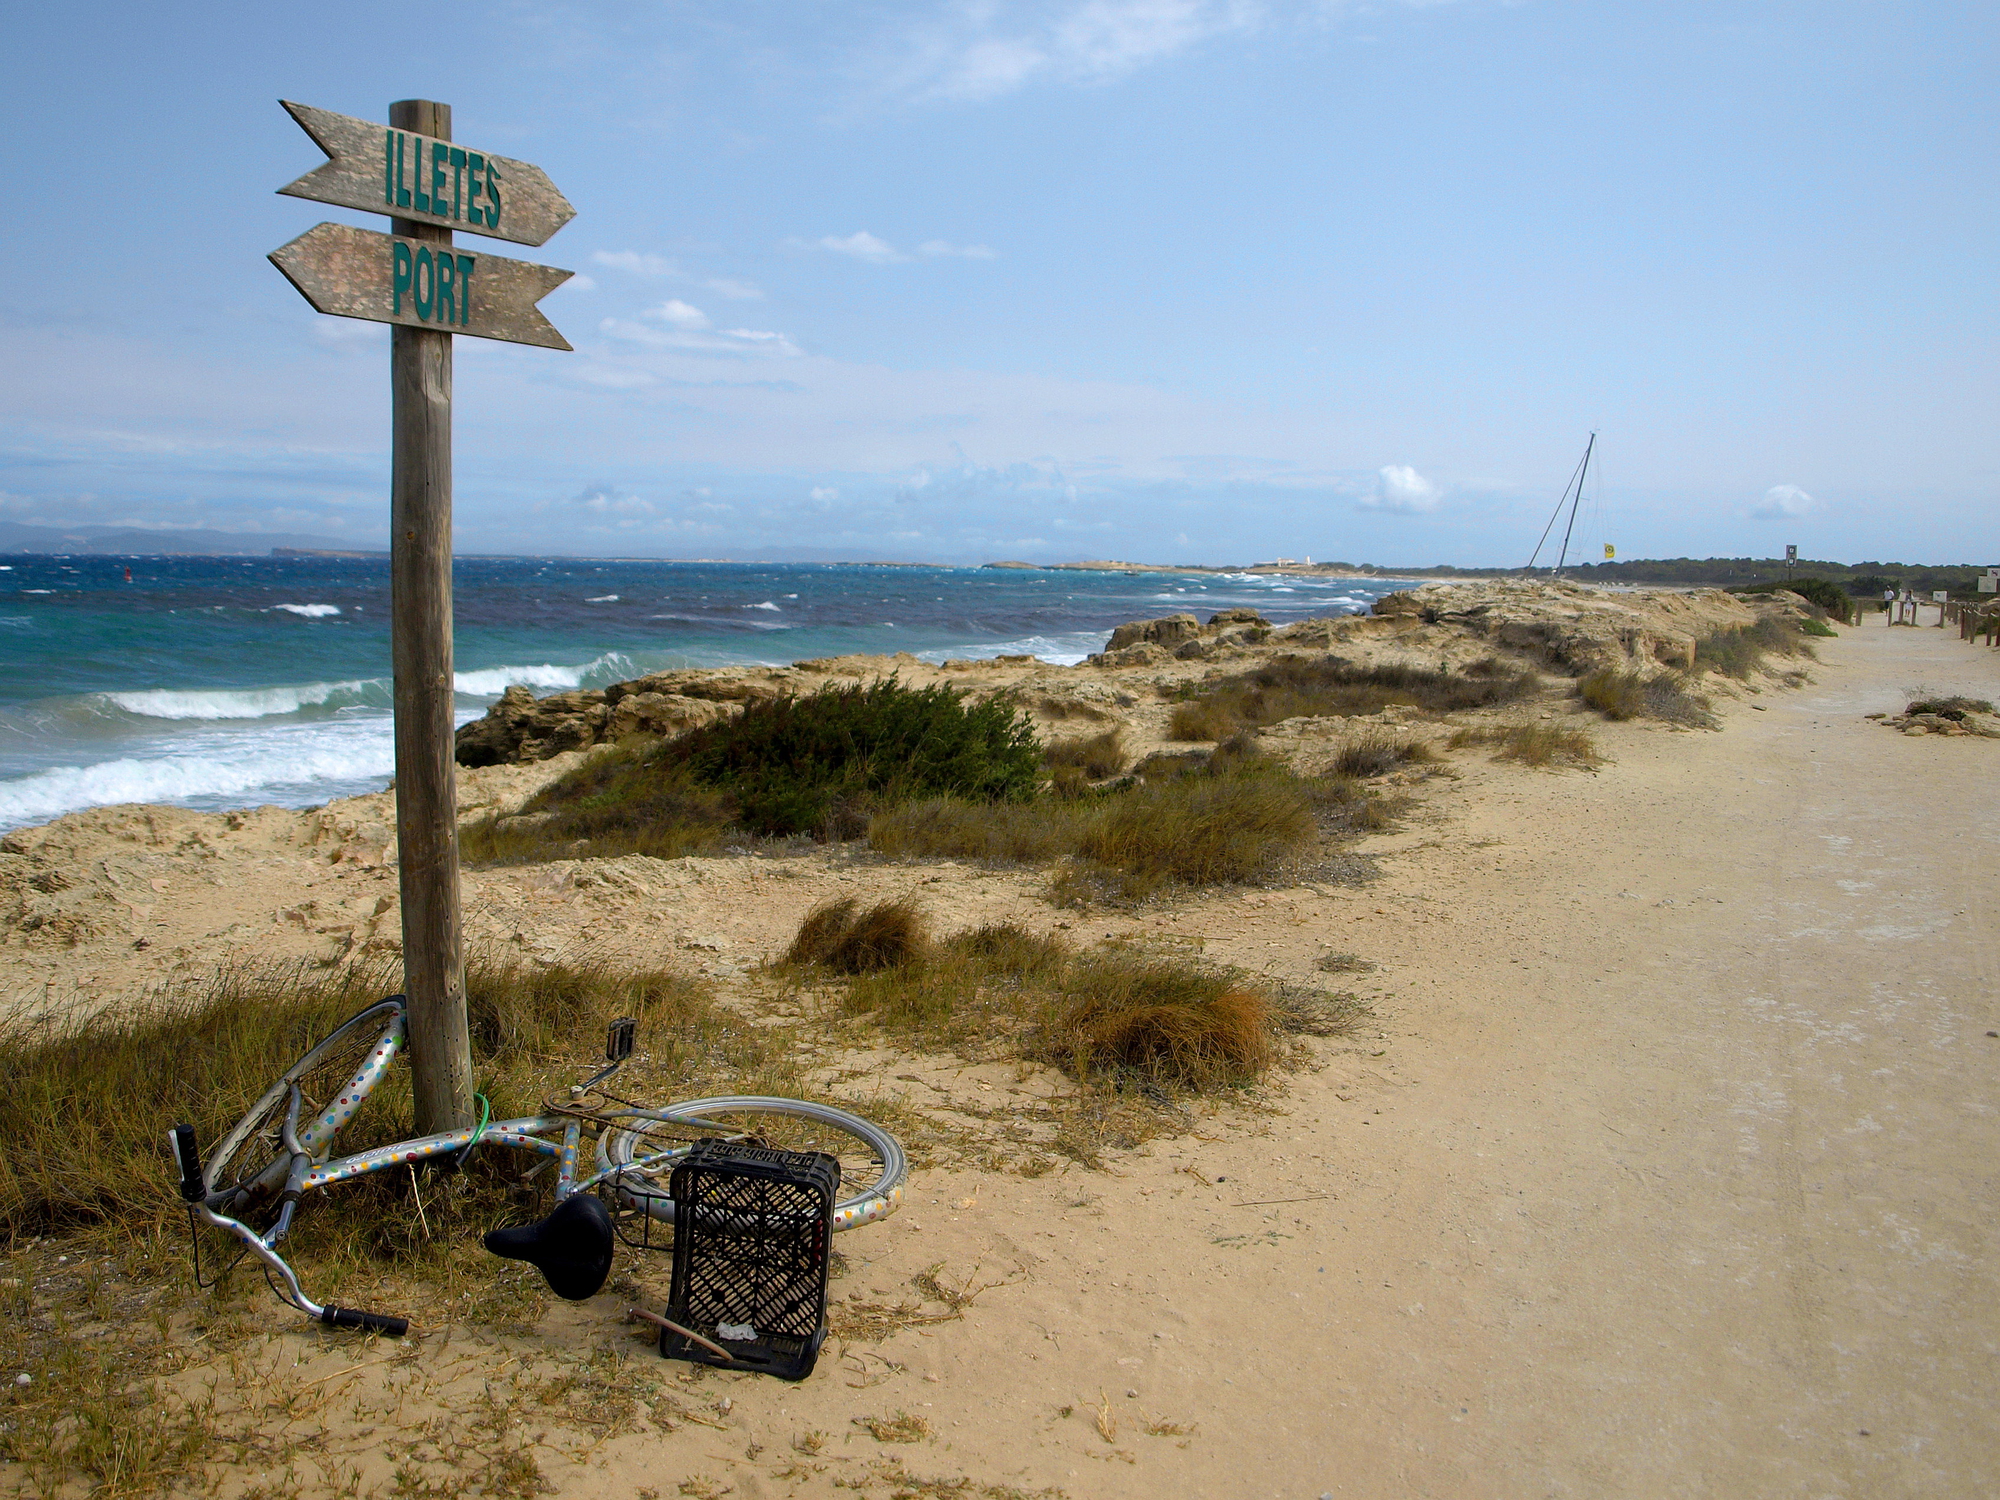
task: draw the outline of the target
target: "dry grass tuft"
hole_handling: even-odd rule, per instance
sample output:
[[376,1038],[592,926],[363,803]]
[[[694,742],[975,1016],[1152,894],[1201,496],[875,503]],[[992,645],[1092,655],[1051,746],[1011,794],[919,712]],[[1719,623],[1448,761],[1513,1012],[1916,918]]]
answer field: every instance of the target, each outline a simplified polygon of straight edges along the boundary
[[1432,762],[1438,758],[1425,740],[1377,730],[1344,744],[1334,762],[1335,771],[1344,776],[1364,778],[1380,775],[1406,764]]
[[[396,989],[394,973],[356,966],[330,971],[299,967],[227,970],[140,997],[129,1007],[80,1017],[47,1017],[0,1030],[0,1064],[11,1084],[0,1096],[0,1236],[11,1240],[53,1232],[142,1237],[175,1227],[179,1217],[176,1177],[162,1142],[171,1125],[190,1122],[206,1152],[288,1066],[348,1016]],[[705,984],[672,971],[474,961],[466,968],[476,1087],[490,1098],[496,1117],[533,1112],[598,1049],[608,1020],[626,1014],[640,1019],[648,1068],[687,1088],[698,1082],[756,1084],[743,1092],[780,1092],[798,1082],[779,1056],[780,1038],[719,1008]],[[408,1181],[383,1172],[344,1187],[302,1218],[294,1236],[307,1257],[435,1259],[441,1244],[417,1229]],[[356,1150],[408,1136],[412,1128],[407,1069],[394,1069],[341,1136],[343,1150]],[[497,1179],[449,1200],[474,1218],[505,1198]],[[438,1205],[427,1202],[431,1230],[440,1230]]]
[[931,1427],[927,1418],[904,1411],[898,1411],[887,1417],[859,1416],[852,1419],[853,1424],[863,1428],[880,1443],[918,1443],[931,1435]]
[[1764,668],[1766,656],[1815,658],[1814,648],[1796,620],[1789,616],[1765,616],[1749,626],[1716,632],[1696,640],[1695,671],[1713,670],[1746,681],[1755,671]]
[[1279,1056],[1283,1037],[1344,1034],[1361,1011],[1352,997],[1270,992],[1235,972],[1120,945],[1086,952],[1012,924],[994,924],[951,935],[932,945],[921,958],[895,968],[854,976],[829,1001],[840,1014],[866,1017],[884,1029],[978,1058],[1008,1056],[1051,1064],[1081,1083],[1117,1090],[1132,1085],[1165,1097],[1176,1091],[1211,1092],[1255,1081]]
[[1484,745],[1498,746],[1495,759],[1517,761],[1537,768],[1558,765],[1588,768],[1604,763],[1588,731],[1550,723],[1539,722],[1500,728],[1460,729],[1447,742],[1452,749]]
[[1586,704],[1618,722],[1643,717],[1695,727],[1718,727],[1707,698],[1690,692],[1679,675],[1648,676],[1639,670],[1605,667],[1585,676],[1578,685],[1578,692]]
[[1067,879],[1081,888],[1103,886],[1126,898],[1146,898],[1171,887],[1260,882],[1298,865],[1327,835],[1372,830],[1388,823],[1391,813],[1352,776],[1300,777],[1278,762],[1260,757],[1248,741],[1226,742],[1210,754],[1149,757],[1130,779],[1098,793],[1022,805],[934,798],[877,814],[868,828],[871,846],[890,857],[952,857],[1016,863],[1072,862]]
[[1961,722],[1970,713],[1991,714],[1995,711],[1993,703],[1989,700],[1952,695],[1925,694],[1908,703],[1904,712],[1907,716],[1928,714]]
[[1180,741],[1222,740],[1237,732],[1262,727],[1296,716],[1359,716],[1396,704],[1443,712],[1513,702],[1534,692],[1540,681],[1533,673],[1516,671],[1489,657],[1463,676],[1403,665],[1357,666],[1337,656],[1276,658],[1253,670],[1212,681],[1190,700],[1175,707],[1169,732]]
[[907,899],[879,902],[862,910],[856,898],[842,898],[817,905],[803,921],[786,955],[787,963],[822,966],[847,975],[867,974],[904,966],[920,957],[928,945],[927,926],[919,909]]
[[1113,728],[1094,736],[1068,738],[1047,743],[1043,752],[1044,763],[1052,769],[1072,769],[1093,782],[1119,775],[1125,768],[1129,757],[1125,747],[1122,728]]
[[1070,994],[1048,1017],[1042,1047],[1080,1078],[1112,1071],[1200,1090],[1248,1081],[1261,1073],[1272,1061],[1272,1007],[1266,997],[1190,967],[1161,963],[1141,968],[1124,963],[1085,960]]

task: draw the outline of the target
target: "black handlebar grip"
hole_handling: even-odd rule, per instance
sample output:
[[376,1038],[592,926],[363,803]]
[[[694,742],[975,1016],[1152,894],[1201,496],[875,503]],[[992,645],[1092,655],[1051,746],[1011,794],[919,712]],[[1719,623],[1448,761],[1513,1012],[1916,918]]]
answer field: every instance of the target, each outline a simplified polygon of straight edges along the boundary
[[354,1309],[342,1308],[329,1305],[322,1310],[319,1320],[322,1324],[334,1327],[359,1329],[382,1334],[389,1337],[401,1337],[407,1333],[409,1324],[406,1318]]
[[183,1200],[191,1204],[200,1201],[204,1195],[202,1167],[193,1128],[187,1124],[179,1124],[171,1131],[170,1138],[181,1172],[179,1190]]

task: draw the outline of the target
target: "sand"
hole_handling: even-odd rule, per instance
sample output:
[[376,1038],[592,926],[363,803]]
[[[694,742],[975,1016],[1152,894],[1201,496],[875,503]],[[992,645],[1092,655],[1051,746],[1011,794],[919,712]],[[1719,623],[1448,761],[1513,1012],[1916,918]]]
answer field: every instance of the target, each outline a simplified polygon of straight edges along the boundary
[[[1890,734],[1862,715],[1899,709],[1915,686],[2000,698],[2000,655],[1932,631],[1871,626],[1823,642],[1812,684],[1727,705],[1722,733],[1600,725],[1601,772],[1535,772],[1461,752],[1402,830],[1367,842],[1385,873],[1374,884],[1241,892],[1112,915],[1056,913],[1027,876],[909,866],[867,873],[868,890],[908,889],[948,924],[1010,914],[1083,937],[1180,933],[1223,961],[1322,983],[1321,956],[1349,952],[1380,966],[1349,981],[1375,1004],[1375,1024],[1287,1079],[1268,1112],[1205,1119],[1193,1133],[1036,1178],[964,1168],[919,1173],[902,1214],[844,1237],[840,1297],[895,1302],[929,1266],[946,1285],[990,1283],[958,1320],[832,1344],[818,1374],[800,1387],[649,1361],[612,1294],[553,1312],[511,1344],[429,1329],[405,1352],[317,1338],[271,1307],[273,1334],[237,1356],[234,1399],[284,1408],[314,1440],[291,1464],[304,1493],[389,1486],[388,1440],[448,1411],[454,1431],[504,1364],[560,1369],[621,1349],[700,1421],[595,1439],[563,1418],[574,1392],[515,1430],[561,1495],[978,1494],[1348,1496],[1972,1495],[1987,1492],[2000,1450],[2000,1300],[1990,1248],[1999,1105],[1992,741]],[[762,860],[610,862],[483,875],[477,896],[492,939],[548,954],[633,933],[635,913],[652,910],[687,959],[726,980],[777,946],[811,902],[858,879],[831,859],[789,876]],[[365,926],[315,919],[370,910],[388,874],[362,857],[319,869],[307,919],[274,923],[240,884],[160,857],[162,933],[195,958],[224,948],[233,921],[307,945],[367,944]],[[895,1069],[960,1097],[1021,1087],[1010,1067]],[[44,994],[64,977],[59,953],[8,948]],[[274,1478],[254,1453],[217,1473],[225,1493]],[[918,1416],[928,1435],[893,1443],[858,1422]]]

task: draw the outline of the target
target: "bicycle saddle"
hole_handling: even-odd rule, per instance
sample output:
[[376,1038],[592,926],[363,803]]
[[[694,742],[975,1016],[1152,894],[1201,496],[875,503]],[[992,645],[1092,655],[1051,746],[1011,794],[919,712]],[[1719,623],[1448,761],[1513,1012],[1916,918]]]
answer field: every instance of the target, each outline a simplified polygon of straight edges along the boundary
[[590,1192],[580,1192],[564,1200],[543,1220],[519,1227],[490,1230],[482,1239],[486,1249],[497,1256],[529,1262],[539,1269],[553,1292],[566,1300],[581,1301],[595,1294],[606,1280],[613,1257],[614,1230],[610,1215],[604,1204]]

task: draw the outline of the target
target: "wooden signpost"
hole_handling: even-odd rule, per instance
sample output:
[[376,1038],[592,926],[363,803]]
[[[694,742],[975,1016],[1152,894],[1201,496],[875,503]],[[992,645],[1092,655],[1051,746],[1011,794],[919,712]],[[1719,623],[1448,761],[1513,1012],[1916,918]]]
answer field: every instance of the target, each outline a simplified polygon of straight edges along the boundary
[[450,106],[423,99],[392,103],[388,127],[287,102],[284,107],[332,159],[279,192],[391,217],[391,235],[324,222],[268,257],[319,312],[392,324],[392,634],[399,881],[416,1129],[421,1135],[471,1126],[473,1097],[460,922],[454,752],[454,689],[451,584],[453,335],[462,334],[568,350],[570,346],[534,305],[573,273],[458,248],[454,229],[539,246],[575,214],[539,167],[451,143]]

